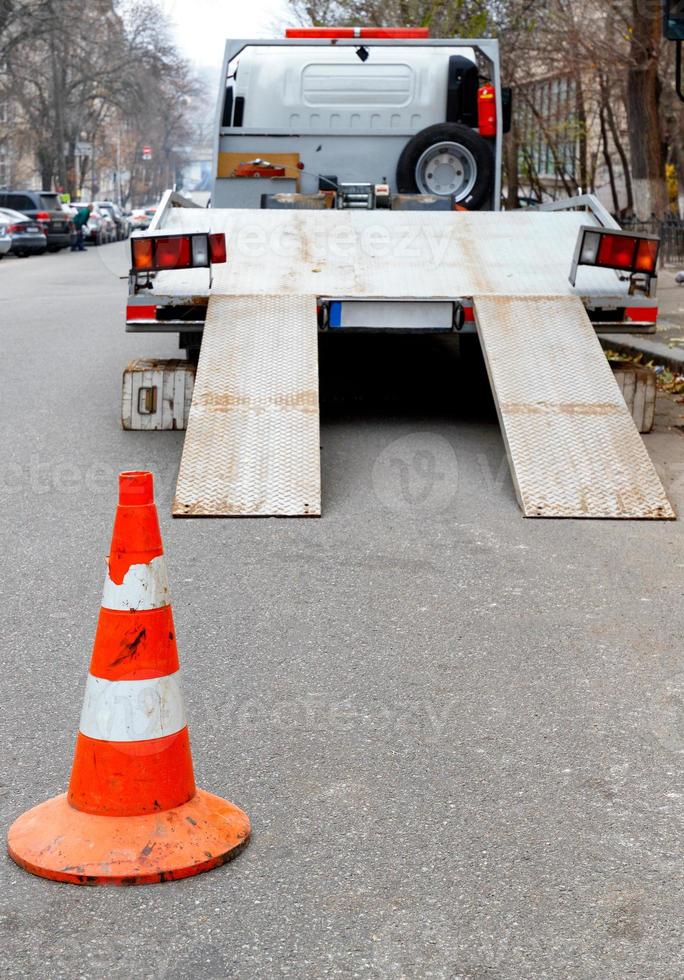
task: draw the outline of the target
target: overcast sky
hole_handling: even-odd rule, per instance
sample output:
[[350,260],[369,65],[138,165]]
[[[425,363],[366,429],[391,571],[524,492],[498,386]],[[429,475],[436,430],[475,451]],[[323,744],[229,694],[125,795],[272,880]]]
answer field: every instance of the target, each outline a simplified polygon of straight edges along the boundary
[[263,37],[281,33],[284,24],[293,23],[287,0],[161,0],[163,6],[176,24],[176,35],[179,46],[186,56],[201,65],[220,67],[225,39],[230,37],[235,38]]

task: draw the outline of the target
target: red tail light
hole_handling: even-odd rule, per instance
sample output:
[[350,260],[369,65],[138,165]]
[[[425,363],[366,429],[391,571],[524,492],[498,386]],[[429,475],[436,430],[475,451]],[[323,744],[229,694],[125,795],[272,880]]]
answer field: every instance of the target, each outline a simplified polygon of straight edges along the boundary
[[158,269],[180,269],[190,267],[192,263],[190,237],[186,236],[177,236],[179,237],[159,238],[154,241],[155,255],[155,264]]
[[36,220],[41,221],[50,221],[50,213],[43,211],[39,211],[36,215]]
[[490,84],[486,84],[479,89],[478,94],[478,126],[480,134],[485,137],[492,137],[496,136],[497,130],[497,117],[495,87]]
[[594,227],[582,227],[579,233],[570,279],[571,283],[575,284],[578,265],[584,265],[633,273],[641,273],[651,277],[656,277],[660,241],[657,237],[637,235],[617,230],[605,230]]
[[134,269],[143,270],[151,270],[155,268],[154,261],[153,239],[149,238],[142,238],[138,239],[131,239],[132,261]]
[[635,253],[637,245],[636,239],[619,236],[607,235],[601,237],[596,264],[603,267],[630,270],[634,267]]
[[658,306],[649,307],[640,306],[638,307],[626,307],[624,315],[625,322],[638,323],[656,323],[658,318]]
[[25,224],[13,224],[8,227],[7,231],[12,234],[17,233],[21,233],[26,231],[27,225]]
[[638,244],[635,263],[637,271],[650,273],[654,273],[657,268],[657,262],[659,246],[659,241],[652,239],[642,239]]
[[126,310],[126,320],[156,320],[156,315],[157,307],[153,305],[127,305]]
[[225,234],[209,234],[210,260],[212,264],[219,264],[226,263],[227,259],[227,252],[226,247]]
[[210,264],[226,262],[226,253],[225,234],[197,234],[195,235],[168,235],[137,237],[131,238],[132,265],[135,271],[153,271],[194,268],[208,268]]
[[348,38],[369,39],[429,39],[429,28],[412,28],[408,27],[388,28],[356,27],[325,28],[309,27],[302,28],[287,28],[285,34],[285,38],[300,39]]

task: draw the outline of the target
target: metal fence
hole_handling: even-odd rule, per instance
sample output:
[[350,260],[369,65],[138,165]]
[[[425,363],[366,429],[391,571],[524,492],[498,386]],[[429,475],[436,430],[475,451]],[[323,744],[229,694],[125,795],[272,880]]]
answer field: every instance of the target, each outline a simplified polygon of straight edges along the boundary
[[621,225],[624,229],[659,236],[661,240],[660,265],[676,265],[684,268],[684,221],[675,215],[670,215],[661,221],[655,218],[645,221],[639,220],[633,217],[621,220]]

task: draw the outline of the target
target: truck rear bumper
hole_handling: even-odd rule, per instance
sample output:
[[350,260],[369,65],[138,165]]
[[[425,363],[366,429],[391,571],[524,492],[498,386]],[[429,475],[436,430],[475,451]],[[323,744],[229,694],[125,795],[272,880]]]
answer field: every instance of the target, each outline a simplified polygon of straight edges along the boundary
[[[430,301],[360,299],[343,297],[320,297],[317,303],[319,330],[323,332],[414,333],[476,333],[472,298],[453,298]],[[206,298],[190,297],[183,301],[155,296],[155,303],[150,302],[151,297],[130,297],[126,313],[126,331],[133,333],[161,333],[202,334],[206,315]],[[658,309],[651,300],[630,297],[630,306],[624,306],[624,299],[597,304],[585,304],[590,320],[598,332],[651,334],[655,332]]]

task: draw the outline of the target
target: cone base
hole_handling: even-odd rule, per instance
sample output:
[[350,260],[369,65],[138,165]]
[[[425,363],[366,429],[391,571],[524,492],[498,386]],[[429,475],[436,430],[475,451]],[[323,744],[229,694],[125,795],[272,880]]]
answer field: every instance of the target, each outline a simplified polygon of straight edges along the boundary
[[250,835],[249,817],[236,806],[212,794],[199,790],[190,801],[174,809],[139,816],[117,817],[98,816],[79,811],[70,806],[65,793],[40,804],[19,817],[11,826],[8,835],[8,853],[15,862],[29,872],[49,879],[83,885],[133,885],[181,879],[212,869],[232,859],[246,846]]

